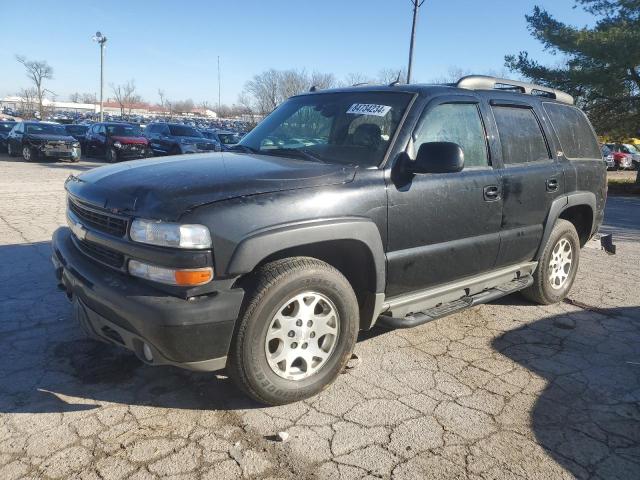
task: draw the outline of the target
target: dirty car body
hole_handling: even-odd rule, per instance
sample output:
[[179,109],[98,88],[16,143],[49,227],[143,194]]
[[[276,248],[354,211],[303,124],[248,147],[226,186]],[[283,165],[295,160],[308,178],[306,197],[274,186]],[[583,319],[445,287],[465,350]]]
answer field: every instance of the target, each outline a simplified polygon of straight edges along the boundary
[[[54,232],[52,260],[60,283],[74,303],[75,315],[89,335],[132,349],[145,363],[211,371],[229,367],[231,352],[239,350],[237,336],[257,279],[272,265],[287,265],[294,259],[308,259],[330,267],[331,273],[346,279],[356,298],[357,329],[370,329],[376,322],[396,328],[410,327],[532,285],[534,275],[558,224],[572,224],[580,246],[593,236],[602,222],[606,193],[606,168],[592,130],[580,111],[549,96],[535,96],[490,89],[448,86],[399,85],[358,87],[310,93],[289,99],[228,152],[134,161],[98,168],[67,179],[69,225]],[[275,376],[265,373],[282,402],[301,398],[287,390],[295,375],[288,377],[271,364]],[[205,275],[203,283],[184,285],[157,280],[178,269]],[[586,125],[581,143],[560,127],[564,118]],[[267,404],[280,402],[249,381],[246,392]],[[529,132],[530,144],[522,151],[512,140],[519,132],[509,132],[509,127]],[[323,304],[340,311],[340,300],[322,293]],[[182,246],[182,228],[199,241]],[[333,352],[334,344],[316,357],[316,362]],[[314,378],[309,372],[301,381],[308,386]],[[304,261],[294,267],[303,272]]]

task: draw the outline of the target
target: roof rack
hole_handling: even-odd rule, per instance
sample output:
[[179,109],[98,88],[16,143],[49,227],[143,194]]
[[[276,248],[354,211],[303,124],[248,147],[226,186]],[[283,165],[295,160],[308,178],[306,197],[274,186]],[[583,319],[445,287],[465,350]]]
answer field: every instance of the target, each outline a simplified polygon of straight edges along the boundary
[[573,105],[574,101],[573,97],[567,93],[559,90],[530,83],[482,75],[470,75],[460,78],[456,84],[457,88],[462,88],[474,90],[486,90],[497,89],[501,90],[514,91],[525,94],[547,97],[568,104]]

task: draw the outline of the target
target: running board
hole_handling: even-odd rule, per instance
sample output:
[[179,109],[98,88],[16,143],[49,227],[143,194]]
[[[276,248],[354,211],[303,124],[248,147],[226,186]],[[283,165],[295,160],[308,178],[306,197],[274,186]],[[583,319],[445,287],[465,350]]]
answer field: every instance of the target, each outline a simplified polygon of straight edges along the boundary
[[489,302],[509,294],[523,289],[529,286],[533,283],[533,277],[528,275],[480,292],[472,296],[466,296],[454,301],[440,304],[424,311],[410,314],[402,318],[381,315],[377,320],[377,324],[390,328],[398,329],[405,328],[411,328],[449,315],[466,309],[473,306]]

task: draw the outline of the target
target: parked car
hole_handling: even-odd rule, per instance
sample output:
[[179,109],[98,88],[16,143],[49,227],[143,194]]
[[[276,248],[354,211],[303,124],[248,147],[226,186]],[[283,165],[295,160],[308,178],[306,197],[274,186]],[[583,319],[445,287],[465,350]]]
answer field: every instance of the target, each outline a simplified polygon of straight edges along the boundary
[[34,121],[24,121],[16,124],[9,133],[7,140],[7,147],[9,156],[17,156],[21,154],[25,161],[33,161],[43,158],[67,159],[73,162],[79,161],[81,156],[81,147],[78,141],[67,133],[63,126],[53,123]]
[[93,124],[89,129],[86,138],[86,146],[87,154],[93,156],[102,156],[110,163],[126,160],[145,158],[152,155],[148,141],[143,135],[139,126],[127,123],[105,122]]
[[200,130],[204,137],[213,140],[217,143],[218,150],[226,151],[233,146],[239,143],[241,136],[240,134],[234,132],[222,130],[204,129]]
[[614,153],[612,149],[606,145],[602,145],[601,149],[602,153],[602,156],[606,166],[607,170],[611,170],[615,168],[616,168],[616,163],[614,157]]
[[16,122],[10,121],[0,121],[0,151],[6,151],[7,147],[7,140],[9,133],[13,128],[16,124]]
[[144,134],[149,141],[151,148],[156,155],[173,155],[208,152],[216,151],[216,142],[205,138],[199,131],[192,127],[187,125],[172,123],[154,123],[148,125],[145,129]]
[[620,169],[629,169],[633,168],[633,157],[629,150],[621,144],[606,143],[608,144],[604,144],[612,151],[615,164],[615,168]]
[[65,124],[64,128],[68,135],[72,136],[80,143],[81,147],[84,151],[86,147],[86,136],[89,126],[80,124]]
[[640,166],[640,152],[637,146],[630,144],[622,144],[621,149],[624,153],[629,153],[632,157],[632,165],[634,169],[638,169]]
[[[606,193],[606,170],[592,127],[568,94],[541,86],[483,76],[461,78],[456,87],[403,84],[310,92],[290,98],[270,114],[230,152],[97,168],[66,180],[69,225],[54,232],[52,258],[59,284],[74,304],[73,313],[88,335],[132,350],[145,364],[177,366],[202,371],[226,370],[244,392],[261,403],[280,404],[304,399],[321,391],[340,374],[351,355],[358,333],[377,324],[394,328],[413,327],[517,291],[539,304],[559,303],[566,297],[575,279],[582,248],[603,222]],[[290,138],[319,139],[317,143],[287,147]],[[494,88],[506,84],[538,96]]]

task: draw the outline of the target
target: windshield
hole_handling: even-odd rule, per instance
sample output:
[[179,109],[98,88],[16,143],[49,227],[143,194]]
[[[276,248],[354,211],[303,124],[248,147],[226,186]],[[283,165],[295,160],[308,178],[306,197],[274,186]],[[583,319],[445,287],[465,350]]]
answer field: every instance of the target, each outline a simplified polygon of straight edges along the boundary
[[202,134],[192,127],[179,125],[170,125],[169,127],[171,135],[175,136],[194,137],[202,137]]
[[353,164],[365,167],[378,166],[382,161],[411,97],[410,93],[396,92],[335,92],[294,97],[281,105],[240,141],[240,145],[258,153],[286,156],[296,155],[297,157],[313,159],[329,163]]
[[0,132],[7,132],[11,130],[15,125],[15,123],[0,123]]
[[624,144],[624,148],[625,146],[627,151],[625,153],[637,154],[640,153],[637,148],[633,145],[629,144]]
[[85,134],[88,129],[88,127],[87,126],[79,125],[67,125],[65,128],[68,133],[73,134]]
[[140,127],[133,125],[106,125],[107,131],[110,136],[135,137],[143,136]]
[[218,136],[219,138],[221,143],[226,145],[235,144],[239,142],[239,135],[230,133],[219,133]]
[[27,134],[45,134],[54,135],[67,136],[65,129],[61,125],[53,124],[48,124],[42,123],[40,124],[27,124],[25,130]]

